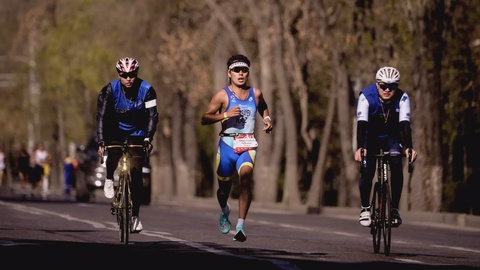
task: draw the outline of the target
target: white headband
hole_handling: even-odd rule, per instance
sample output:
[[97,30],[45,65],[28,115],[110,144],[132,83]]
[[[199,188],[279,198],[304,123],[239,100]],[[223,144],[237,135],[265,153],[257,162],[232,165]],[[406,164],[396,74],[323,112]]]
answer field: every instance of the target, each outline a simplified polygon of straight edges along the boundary
[[236,63],[232,63],[229,67],[228,70],[230,70],[234,68],[235,67],[245,67],[249,68],[249,65],[247,63],[243,62],[234,62]]

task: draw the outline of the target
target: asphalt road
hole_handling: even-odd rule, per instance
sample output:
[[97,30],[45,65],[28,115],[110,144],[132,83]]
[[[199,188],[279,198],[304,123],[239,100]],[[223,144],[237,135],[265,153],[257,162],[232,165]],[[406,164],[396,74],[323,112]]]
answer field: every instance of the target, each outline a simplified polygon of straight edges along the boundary
[[[305,214],[306,209],[267,205],[253,204],[247,222],[247,241],[243,243],[232,241],[233,231],[226,235],[221,235],[215,227],[218,216],[218,207],[213,199],[184,202],[167,201],[154,205],[142,207],[142,218],[145,230],[132,236],[129,245],[120,244],[114,217],[108,213],[109,201],[98,195],[92,203],[77,203],[67,198],[51,197],[47,200],[0,197],[0,255],[3,265],[13,265],[22,269],[34,267],[47,267],[51,269],[117,267],[122,269],[134,267],[153,267],[165,269],[179,268],[236,269],[326,269],[341,267],[354,267],[358,269],[480,269],[480,227],[468,227],[477,220],[459,216],[402,214],[405,223],[393,233],[391,256],[374,254],[368,230],[358,225],[356,209],[327,208],[318,214]],[[232,207],[235,215],[236,201],[230,200]],[[236,222],[232,218],[232,227]]]

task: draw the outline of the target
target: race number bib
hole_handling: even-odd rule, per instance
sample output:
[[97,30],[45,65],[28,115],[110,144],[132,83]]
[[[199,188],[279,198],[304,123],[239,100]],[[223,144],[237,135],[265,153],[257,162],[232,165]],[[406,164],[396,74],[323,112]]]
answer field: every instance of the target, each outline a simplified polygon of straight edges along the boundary
[[254,136],[254,134],[239,134],[234,137],[234,153],[238,154],[249,150],[253,150],[257,148],[258,144]]

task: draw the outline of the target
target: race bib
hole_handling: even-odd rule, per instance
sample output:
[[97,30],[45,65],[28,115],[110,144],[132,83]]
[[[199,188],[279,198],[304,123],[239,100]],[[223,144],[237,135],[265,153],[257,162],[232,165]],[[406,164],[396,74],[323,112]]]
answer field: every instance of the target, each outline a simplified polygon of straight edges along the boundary
[[249,150],[253,150],[257,148],[258,144],[254,136],[254,134],[239,134],[234,137],[234,153],[238,154]]

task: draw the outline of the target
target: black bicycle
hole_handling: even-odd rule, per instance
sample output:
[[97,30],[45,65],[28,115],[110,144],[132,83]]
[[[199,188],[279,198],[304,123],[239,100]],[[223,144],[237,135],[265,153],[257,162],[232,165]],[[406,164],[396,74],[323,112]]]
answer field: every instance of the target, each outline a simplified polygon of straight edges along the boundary
[[[112,145],[106,146],[106,149],[115,148],[121,148],[122,154],[119,163],[120,170],[119,172],[118,185],[116,186],[115,193],[111,206],[111,214],[116,216],[119,229],[120,242],[128,245],[129,239],[129,235],[131,231],[131,222],[133,205],[131,197],[131,191],[130,186],[132,181],[130,171],[130,159],[131,155],[128,150],[132,148],[143,148],[147,160],[149,152],[144,145],[140,145],[128,144],[126,139],[122,145]],[[101,162],[103,163],[103,154]]]
[[[370,231],[372,235],[374,252],[379,253],[380,252],[381,240],[383,237],[384,253],[387,257],[390,253],[391,245],[391,231],[392,227],[391,206],[391,190],[389,180],[389,174],[390,170],[388,160],[390,156],[390,153],[381,149],[379,154],[376,155],[377,169],[377,180],[374,185],[373,189],[373,194],[370,207],[370,211],[372,222],[370,226],[371,230]],[[410,149],[408,164],[408,171],[410,174],[413,170],[413,166],[411,159],[412,154]],[[366,160],[362,152],[362,164],[364,170],[366,167]]]

